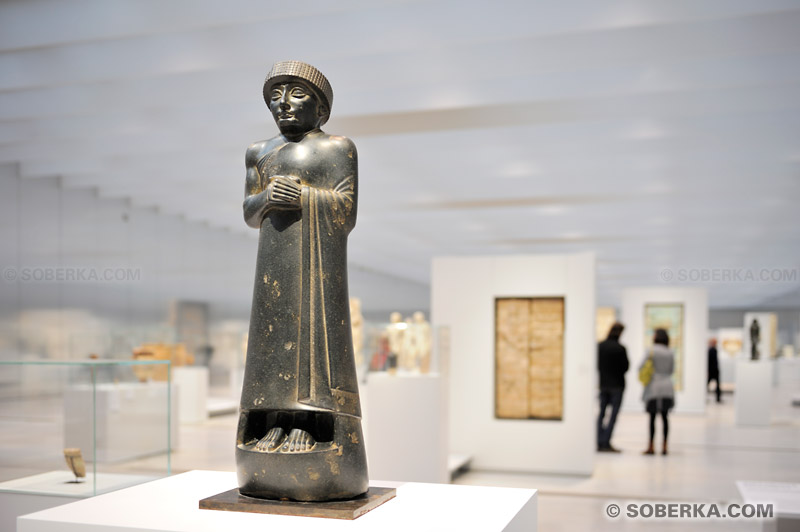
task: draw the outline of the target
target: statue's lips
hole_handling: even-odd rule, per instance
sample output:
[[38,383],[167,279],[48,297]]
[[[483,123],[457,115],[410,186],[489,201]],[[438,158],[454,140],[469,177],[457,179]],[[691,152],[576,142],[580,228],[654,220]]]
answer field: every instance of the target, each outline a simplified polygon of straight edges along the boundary
[[294,115],[290,114],[279,114],[278,117],[279,120],[283,120],[294,119]]

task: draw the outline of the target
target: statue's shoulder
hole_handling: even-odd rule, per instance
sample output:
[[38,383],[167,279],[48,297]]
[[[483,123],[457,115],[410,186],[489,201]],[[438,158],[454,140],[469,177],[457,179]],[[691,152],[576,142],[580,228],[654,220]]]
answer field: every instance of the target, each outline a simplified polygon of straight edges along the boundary
[[320,142],[326,151],[332,155],[347,157],[351,159],[356,159],[357,155],[356,147],[353,141],[346,137],[339,135],[333,135],[322,133],[319,138]]
[[248,165],[253,165],[259,161],[263,156],[267,154],[283,143],[285,143],[285,139],[279,135],[270,139],[259,141],[252,144],[247,149],[245,158]]

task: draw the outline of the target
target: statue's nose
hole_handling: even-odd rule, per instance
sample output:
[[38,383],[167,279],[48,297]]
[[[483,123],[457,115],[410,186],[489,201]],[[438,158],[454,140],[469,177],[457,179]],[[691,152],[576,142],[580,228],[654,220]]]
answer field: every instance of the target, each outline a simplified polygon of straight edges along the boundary
[[287,101],[284,99],[285,100],[281,100],[279,104],[279,108],[284,111],[289,110],[290,107]]

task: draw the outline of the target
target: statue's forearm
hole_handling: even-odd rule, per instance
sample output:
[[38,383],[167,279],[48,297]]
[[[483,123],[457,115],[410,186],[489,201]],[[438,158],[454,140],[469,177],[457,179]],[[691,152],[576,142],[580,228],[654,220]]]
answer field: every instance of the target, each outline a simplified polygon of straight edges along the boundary
[[260,228],[262,220],[268,211],[269,205],[263,192],[261,193],[246,197],[243,204],[243,208],[244,218],[247,225],[256,229]]

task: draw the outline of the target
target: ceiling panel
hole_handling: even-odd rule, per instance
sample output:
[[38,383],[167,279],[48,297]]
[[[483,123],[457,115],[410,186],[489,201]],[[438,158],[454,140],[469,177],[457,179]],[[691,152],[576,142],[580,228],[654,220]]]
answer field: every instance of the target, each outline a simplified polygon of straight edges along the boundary
[[[234,0],[225,3],[145,0],[115,1],[6,1],[0,4],[0,164],[14,164],[22,178],[45,181],[57,177],[62,185],[171,215],[184,222],[255,237],[242,221],[243,153],[250,142],[277,134],[261,98],[261,82],[272,61],[294,58],[314,63],[331,79],[336,95],[328,131],[354,138],[360,158],[359,224],[351,238],[350,261],[370,290],[385,290],[371,301],[409,300],[380,275],[424,288],[432,256],[457,254],[597,252],[599,302],[614,305],[623,286],[658,283],[662,268],[798,268],[800,260],[800,42],[800,5],[796,0],[436,1],[311,1],[296,5]],[[800,306],[800,290],[791,283],[718,283],[710,286],[711,305],[744,307],[770,303]],[[74,239],[91,232],[91,218],[76,218],[69,228]],[[180,288],[188,292],[205,278],[201,275]]]

